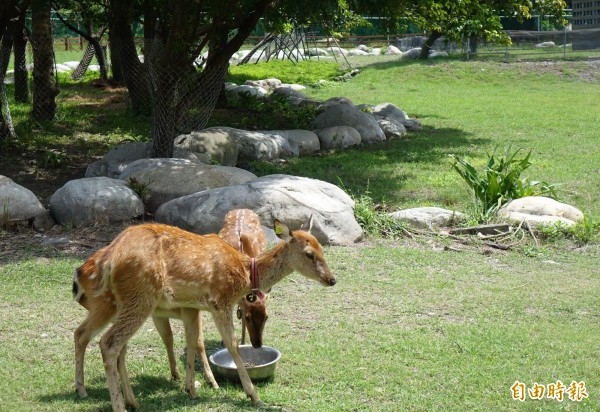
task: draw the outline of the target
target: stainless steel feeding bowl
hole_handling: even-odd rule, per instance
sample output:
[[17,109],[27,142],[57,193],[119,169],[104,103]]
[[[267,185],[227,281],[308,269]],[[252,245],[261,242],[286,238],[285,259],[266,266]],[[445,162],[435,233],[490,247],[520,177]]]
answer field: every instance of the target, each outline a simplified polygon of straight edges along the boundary
[[[250,345],[239,345],[239,351],[248,373],[252,380],[262,380],[270,378],[274,375],[277,363],[282,354],[275,348],[267,346],[263,346],[260,348],[255,348]],[[239,381],[239,377],[236,365],[227,349],[221,349],[210,356],[209,359],[215,373],[220,376],[229,380],[235,380]]]

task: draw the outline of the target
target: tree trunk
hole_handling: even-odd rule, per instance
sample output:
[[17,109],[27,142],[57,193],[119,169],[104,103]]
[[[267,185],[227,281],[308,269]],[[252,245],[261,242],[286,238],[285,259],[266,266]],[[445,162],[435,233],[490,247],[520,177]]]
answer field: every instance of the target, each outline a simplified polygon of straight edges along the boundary
[[114,27],[114,23],[112,19],[109,19],[109,27],[108,38],[109,44],[110,64],[112,76],[112,80],[116,82],[124,82],[124,79],[121,59],[119,38],[116,34],[116,30]]
[[421,50],[420,59],[424,59],[425,60],[427,59],[435,41],[441,37],[443,33],[438,31],[432,31],[422,46]]
[[175,101],[177,84],[176,75],[172,73],[166,68],[159,68],[155,73],[155,77],[152,83],[156,85],[153,92],[154,96],[154,100],[152,130],[152,148],[151,157],[160,158],[172,158],[174,149],[174,142],[177,132],[175,119],[179,117],[176,111],[176,105]]
[[100,79],[104,82],[108,81],[108,73],[107,68],[106,57],[104,51],[101,46],[100,42],[100,38],[96,37],[91,37],[90,42],[94,49],[95,55],[100,67]]
[[13,42],[14,23],[9,23],[1,37],[0,48],[0,76],[3,80],[5,77],[9,63]]
[[151,109],[151,103],[145,68],[138,58],[134,38],[129,19],[129,15],[131,7],[131,0],[111,0],[111,13],[114,25],[115,34],[118,38],[118,42],[120,46],[120,56],[122,64],[122,71],[128,91],[132,110],[136,113],[150,113]]
[[31,5],[32,11],[32,40],[34,67],[33,74],[33,106],[32,115],[34,120],[39,121],[47,121],[55,119],[56,105],[55,98],[58,94],[58,89],[54,80],[53,63],[53,42],[51,20],[51,10],[50,3],[44,0],[33,0]]
[[26,51],[27,39],[25,21],[26,9],[23,9],[15,26],[13,38],[14,65],[15,73],[14,93],[15,101],[21,103],[28,103],[30,99],[29,93],[28,72],[26,65]]

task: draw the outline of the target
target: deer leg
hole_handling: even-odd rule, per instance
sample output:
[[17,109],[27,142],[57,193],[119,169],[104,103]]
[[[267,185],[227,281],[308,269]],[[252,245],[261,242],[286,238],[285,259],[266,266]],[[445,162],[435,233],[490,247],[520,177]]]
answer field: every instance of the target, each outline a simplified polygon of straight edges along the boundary
[[138,405],[134,395],[130,384],[128,375],[126,367],[127,342],[123,347],[117,359],[117,368],[119,375],[121,383],[121,389],[123,393],[126,407],[129,407],[133,409],[137,409]]
[[245,392],[250,399],[255,403],[260,402],[260,399],[249,376],[239,352],[237,340],[233,321],[232,308],[224,308],[214,309],[212,312],[215,322],[223,340],[236,365],[241,382]]
[[[103,359],[105,372],[106,376],[112,404],[113,412],[125,412],[125,400],[128,406],[137,410],[139,406],[133,395],[133,392],[130,386],[125,365],[125,353],[121,354],[128,341],[142,325],[147,318],[152,313],[154,306],[153,299],[142,296],[138,296],[132,299],[132,304],[128,306],[124,306],[119,308],[116,320],[100,340],[100,347]],[[122,384],[127,386],[125,393],[127,394],[127,399],[123,398],[123,393],[119,384],[119,369],[121,372]]]
[[195,309],[182,309],[181,312],[185,330],[187,351],[186,360],[186,372],[185,387],[191,399],[196,399],[197,395],[195,385],[195,356],[197,351],[197,347],[199,339],[199,326],[201,326],[199,319],[200,312]]
[[80,398],[85,398],[88,396],[84,384],[84,360],[86,349],[91,339],[107,325],[114,313],[108,313],[100,311],[89,311],[87,317],[74,332],[75,350],[75,384],[76,390]]
[[198,318],[198,328],[199,332],[197,346],[197,351],[199,355],[203,365],[203,369],[205,378],[210,385],[214,389],[218,389],[219,386],[215,379],[213,374],[207,357],[206,352],[203,334],[202,319],[202,315],[203,314],[199,313]]
[[173,334],[170,326],[169,319],[164,317],[152,316],[153,321],[156,328],[165,346],[167,353],[171,375],[173,380],[180,381],[180,375],[177,366],[177,364],[174,352]]

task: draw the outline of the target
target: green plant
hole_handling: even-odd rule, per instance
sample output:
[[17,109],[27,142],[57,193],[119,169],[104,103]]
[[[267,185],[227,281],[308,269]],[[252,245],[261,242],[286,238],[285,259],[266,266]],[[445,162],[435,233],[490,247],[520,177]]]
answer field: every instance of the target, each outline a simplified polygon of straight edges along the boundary
[[58,168],[63,166],[67,158],[67,156],[64,152],[53,149],[49,149],[43,157],[43,166],[46,168]]
[[127,184],[141,199],[145,209],[147,209],[147,204],[148,196],[150,195],[150,191],[147,184],[138,180],[134,177],[130,177],[127,182]]
[[373,199],[369,196],[368,193],[357,196],[353,196],[355,203],[354,213],[356,220],[367,235],[373,237],[382,237],[395,238],[399,236],[405,228],[403,224],[389,215],[385,210],[385,206],[374,203]]
[[569,229],[570,234],[573,240],[579,245],[584,245],[590,243],[596,239],[600,238],[600,221],[595,221],[587,216],[584,216],[583,220],[580,221]]
[[511,153],[510,146],[505,152],[503,156],[497,157],[495,153],[488,155],[488,160],[481,174],[466,160],[453,154],[449,155],[453,162],[451,166],[458,173],[471,189],[477,212],[481,221],[486,221],[493,217],[501,206],[511,200],[527,196],[542,195],[556,198],[554,186],[545,182],[522,179],[520,174],[532,165],[530,161],[531,149],[525,157],[518,157],[522,149],[518,149]]

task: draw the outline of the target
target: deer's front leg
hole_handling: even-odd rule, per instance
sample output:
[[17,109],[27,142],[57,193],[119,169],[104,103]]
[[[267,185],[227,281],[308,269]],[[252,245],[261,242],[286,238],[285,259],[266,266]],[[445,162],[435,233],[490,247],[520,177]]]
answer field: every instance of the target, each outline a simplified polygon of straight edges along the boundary
[[239,352],[238,345],[233,322],[232,307],[226,308],[218,308],[211,311],[220,334],[224,342],[236,365],[241,382],[245,392],[251,400],[256,403],[261,401],[249,376]]
[[180,380],[180,375],[177,366],[177,364],[174,352],[174,343],[172,330],[169,322],[169,318],[164,317],[152,316],[153,321],[156,328],[165,346],[167,353],[171,375],[173,380]]
[[200,333],[199,328],[201,328],[200,312],[196,309],[182,309],[181,314],[185,329],[187,353],[186,366],[186,372],[185,387],[191,399],[197,399],[197,394],[195,386],[195,356]]

